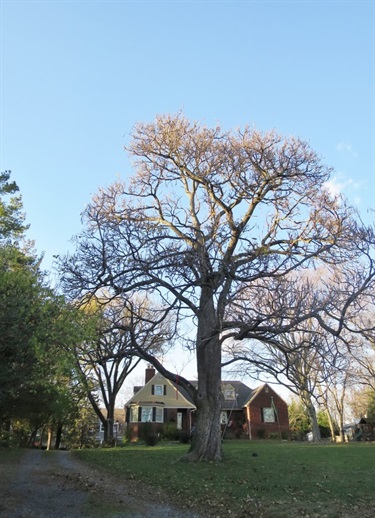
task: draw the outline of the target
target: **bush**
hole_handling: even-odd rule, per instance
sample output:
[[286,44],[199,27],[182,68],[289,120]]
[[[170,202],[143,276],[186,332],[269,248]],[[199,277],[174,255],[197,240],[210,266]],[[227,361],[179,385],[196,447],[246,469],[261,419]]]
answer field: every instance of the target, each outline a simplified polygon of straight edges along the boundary
[[169,422],[164,424],[162,434],[163,438],[169,440],[179,440],[179,430],[177,430],[177,428],[176,424],[172,422]]
[[115,445],[115,440],[114,438],[110,438],[105,441],[102,442],[101,447],[104,448],[113,448]]
[[151,423],[149,422],[145,422],[147,423],[142,423],[140,432],[140,436],[143,441],[149,446],[153,446],[157,444],[158,440],[158,436],[156,432],[154,431]]
[[145,441],[148,446],[155,446],[157,444],[158,440],[158,435],[155,433],[148,435],[146,440]]
[[131,428],[129,427],[127,427],[124,433],[123,438],[123,443],[125,443],[132,442],[134,439],[134,434]]
[[190,439],[190,435],[188,432],[184,431],[179,431],[178,435],[178,439],[181,443],[185,444],[189,443]]
[[319,426],[321,438],[330,438],[331,436],[331,432],[329,427],[328,426],[320,425]]
[[261,429],[257,430],[257,435],[258,439],[264,439],[266,435],[266,431],[264,429]]
[[279,433],[275,432],[271,432],[270,434],[269,432],[268,438],[271,439],[275,440],[275,439],[279,440],[280,438],[280,437]]
[[234,433],[236,438],[238,439],[242,436],[243,430],[242,428],[237,428]]

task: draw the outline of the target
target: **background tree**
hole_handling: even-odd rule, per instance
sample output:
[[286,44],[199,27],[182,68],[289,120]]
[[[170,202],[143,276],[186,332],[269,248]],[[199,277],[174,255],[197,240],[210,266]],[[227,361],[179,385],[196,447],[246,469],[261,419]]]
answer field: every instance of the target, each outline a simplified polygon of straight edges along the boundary
[[308,413],[299,398],[294,398],[288,406],[288,410],[289,422],[292,436],[292,440],[305,440],[307,434],[310,430],[310,425]]
[[73,419],[67,422],[64,432],[64,442],[68,448],[79,449],[93,447],[97,446],[96,436],[98,428],[98,418],[87,397],[80,400],[78,411],[73,417]]
[[15,181],[10,181],[11,171],[7,171],[0,173],[0,242],[9,239],[13,240],[18,238],[22,238],[28,226],[24,224],[25,216],[23,212],[22,197],[16,194],[19,190],[18,186]]
[[[152,295],[158,308],[154,318],[161,320],[173,314],[177,332],[183,333],[187,318],[194,323],[198,381],[197,391],[181,376],[178,382],[191,393],[197,407],[197,434],[187,458],[193,460],[220,460],[222,456],[220,432],[222,344],[227,339],[242,340],[248,338],[263,341],[292,329],[298,322],[311,317],[311,308],[295,317],[290,315],[287,307],[281,312],[270,307],[261,312],[253,303],[260,288],[270,290],[293,272],[323,264],[327,266],[347,260],[357,253],[355,245],[360,230],[354,219],[354,212],[340,199],[331,197],[325,186],[331,172],[306,143],[296,138],[285,138],[272,131],[263,134],[248,127],[234,132],[225,131],[218,126],[212,129],[190,122],[180,114],[176,116],[158,116],[154,123],[137,125],[128,150],[135,159],[136,173],[128,185],[118,182],[100,191],[84,213],[85,229],[79,237],[75,254],[63,264],[65,288],[74,298],[106,289],[115,295],[125,298],[140,292]],[[176,374],[165,370],[155,358],[147,357],[170,380],[176,381]],[[351,296],[359,288],[353,285]]]
[[[104,429],[104,441],[111,441],[113,437],[113,429],[116,400],[126,379],[138,365],[141,359],[133,354],[133,340],[131,330],[137,337],[137,342],[143,351],[153,355],[161,353],[166,339],[167,326],[160,327],[150,334],[146,328],[145,323],[148,307],[147,300],[138,299],[131,302],[131,311],[117,298],[107,300],[103,294],[101,297],[83,301],[83,318],[91,329],[84,340],[75,342],[72,347],[81,382],[85,389],[88,398]],[[142,319],[135,323],[135,305],[142,314]]]
[[40,259],[33,249],[31,244],[25,241],[23,233],[25,229],[21,197],[13,196],[8,202],[8,196],[18,192],[18,186],[10,180],[10,172],[0,174],[0,360],[1,364],[0,377],[0,431],[18,430],[20,443],[31,442],[38,428],[51,424],[73,409],[72,359],[63,349],[61,345],[75,336],[75,329],[70,323],[71,310],[67,308],[63,298],[57,296],[47,283],[45,274],[40,270]]

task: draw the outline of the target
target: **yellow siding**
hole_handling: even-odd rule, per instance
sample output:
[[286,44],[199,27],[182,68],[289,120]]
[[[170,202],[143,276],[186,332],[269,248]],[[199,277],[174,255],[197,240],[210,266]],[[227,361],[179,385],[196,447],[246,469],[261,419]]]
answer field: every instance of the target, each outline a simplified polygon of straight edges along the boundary
[[[158,373],[143,387],[128,401],[127,405],[132,404],[138,404],[142,407],[142,403],[147,404],[155,403],[156,404],[162,404],[166,408],[195,408],[195,406],[191,403],[179,392],[176,389],[172,383],[161,375]],[[152,395],[152,385],[166,385],[166,395]]]

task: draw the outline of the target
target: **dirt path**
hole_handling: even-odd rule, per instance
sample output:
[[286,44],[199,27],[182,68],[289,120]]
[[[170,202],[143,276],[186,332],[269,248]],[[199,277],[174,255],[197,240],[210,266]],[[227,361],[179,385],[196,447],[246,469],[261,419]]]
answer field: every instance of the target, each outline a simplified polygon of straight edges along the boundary
[[131,518],[199,518],[196,513],[175,509],[165,501],[163,493],[143,487],[133,482],[123,482],[117,478],[105,475],[77,461],[69,451],[55,451],[25,450],[18,465],[10,465],[0,462],[0,518],[79,518],[83,517],[98,518],[102,517]]

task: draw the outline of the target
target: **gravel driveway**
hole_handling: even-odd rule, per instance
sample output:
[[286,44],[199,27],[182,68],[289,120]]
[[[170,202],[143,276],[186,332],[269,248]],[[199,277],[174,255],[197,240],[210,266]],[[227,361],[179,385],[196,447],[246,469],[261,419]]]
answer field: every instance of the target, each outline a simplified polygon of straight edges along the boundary
[[134,481],[123,481],[82,464],[68,451],[55,451],[25,450],[16,468],[0,463],[0,518],[76,518],[83,517],[98,518],[103,517],[130,518],[200,518],[193,512],[174,508],[166,502],[164,495],[159,491],[142,487]]

